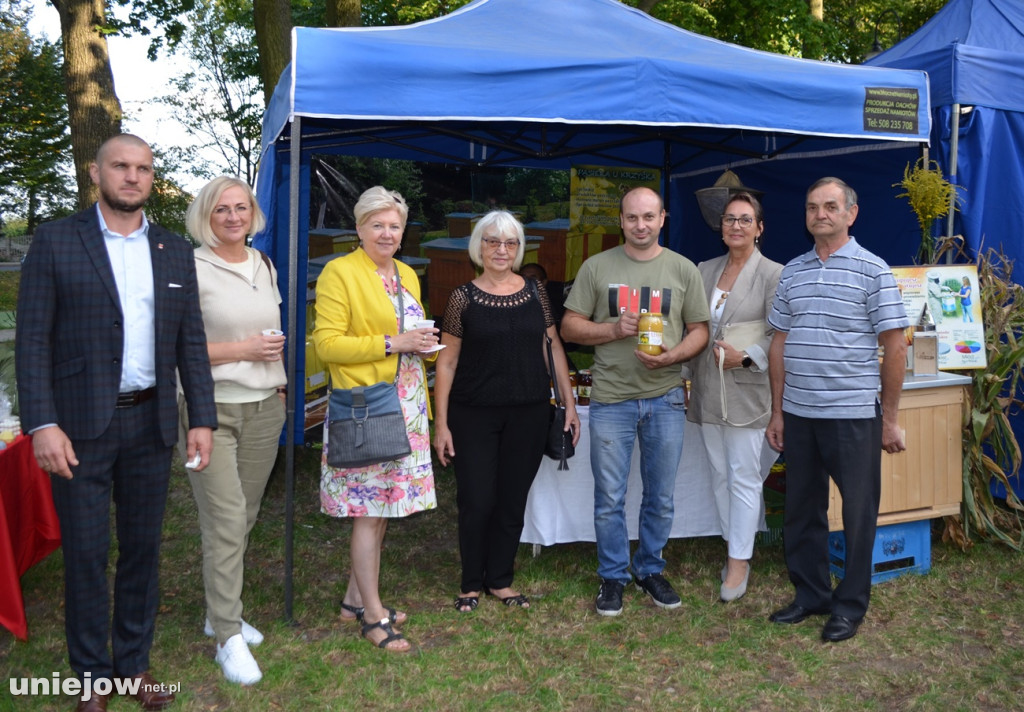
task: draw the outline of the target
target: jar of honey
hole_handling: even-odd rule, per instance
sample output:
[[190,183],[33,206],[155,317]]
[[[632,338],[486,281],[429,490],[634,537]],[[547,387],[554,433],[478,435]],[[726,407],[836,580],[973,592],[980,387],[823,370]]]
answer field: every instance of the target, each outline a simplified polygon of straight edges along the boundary
[[656,312],[648,312],[640,315],[638,326],[638,350],[651,355],[661,354],[663,350],[663,331],[664,327],[662,315]]
[[592,375],[590,370],[584,369],[579,371],[577,381],[577,404],[583,406],[588,406],[590,402],[590,398],[592,383]]

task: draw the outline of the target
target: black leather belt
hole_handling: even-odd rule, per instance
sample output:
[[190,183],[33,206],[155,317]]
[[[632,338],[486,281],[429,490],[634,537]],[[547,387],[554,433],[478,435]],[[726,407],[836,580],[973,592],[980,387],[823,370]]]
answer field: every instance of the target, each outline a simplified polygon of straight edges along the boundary
[[116,408],[131,408],[147,401],[155,397],[157,389],[155,386],[142,390],[119,393],[116,404]]

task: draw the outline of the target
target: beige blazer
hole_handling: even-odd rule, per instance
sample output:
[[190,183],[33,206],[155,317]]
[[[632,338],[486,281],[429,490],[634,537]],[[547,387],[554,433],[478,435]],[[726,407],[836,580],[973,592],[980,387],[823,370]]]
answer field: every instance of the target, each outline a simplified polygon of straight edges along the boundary
[[[756,249],[739,274],[726,302],[719,328],[713,333],[705,350],[689,362],[689,376],[692,380],[688,418],[692,422],[724,425],[741,423],[744,427],[765,428],[769,420],[771,400],[767,369],[768,363],[767,355],[773,332],[767,321],[783,266],[765,257]],[[716,340],[722,340],[721,330],[724,324],[764,320],[764,336],[759,343],[748,347],[746,351],[755,363],[749,368],[739,367],[723,371],[728,410],[728,424],[723,420],[721,404],[721,380],[712,347]],[[703,280],[708,303],[728,260],[728,254],[697,265]]]

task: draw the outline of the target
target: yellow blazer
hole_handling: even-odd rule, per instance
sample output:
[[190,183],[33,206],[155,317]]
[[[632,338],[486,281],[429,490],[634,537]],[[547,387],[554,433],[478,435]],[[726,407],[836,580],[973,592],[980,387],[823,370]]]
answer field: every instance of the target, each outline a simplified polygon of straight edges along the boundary
[[[366,386],[383,381],[394,382],[399,355],[385,355],[384,334],[394,336],[398,331],[394,307],[382,288],[380,276],[375,272],[376,265],[360,247],[351,254],[329,261],[316,284],[316,319],[312,336],[317,354],[328,366],[333,387],[347,389],[362,385]],[[414,270],[403,262],[395,261],[404,288],[421,304],[420,284]],[[426,357],[430,360],[436,359],[436,353]],[[424,383],[427,378],[424,365]]]

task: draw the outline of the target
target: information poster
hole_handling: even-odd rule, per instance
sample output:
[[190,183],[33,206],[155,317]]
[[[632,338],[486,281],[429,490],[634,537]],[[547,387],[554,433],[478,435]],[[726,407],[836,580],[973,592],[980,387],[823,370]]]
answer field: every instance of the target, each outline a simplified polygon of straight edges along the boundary
[[621,235],[620,218],[620,199],[623,194],[636,187],[645,186],[657,192],[661,190],[661,171],[657,169],[625,167],[587,166],[572,166],[570,176],[570,222],[567,238],[567,274],[574,276],[583,260],[619,243]]
[[942,370],[983,369],[987,364],[984,342],[984,328],[978,294],[979,288],[976,265],[930,265],[922,266],[894,267],[892,270],[902,294],[905,308],[913,326],[908,331],[908,340],[917,325],[931,318],[938,336],[938,368]]

